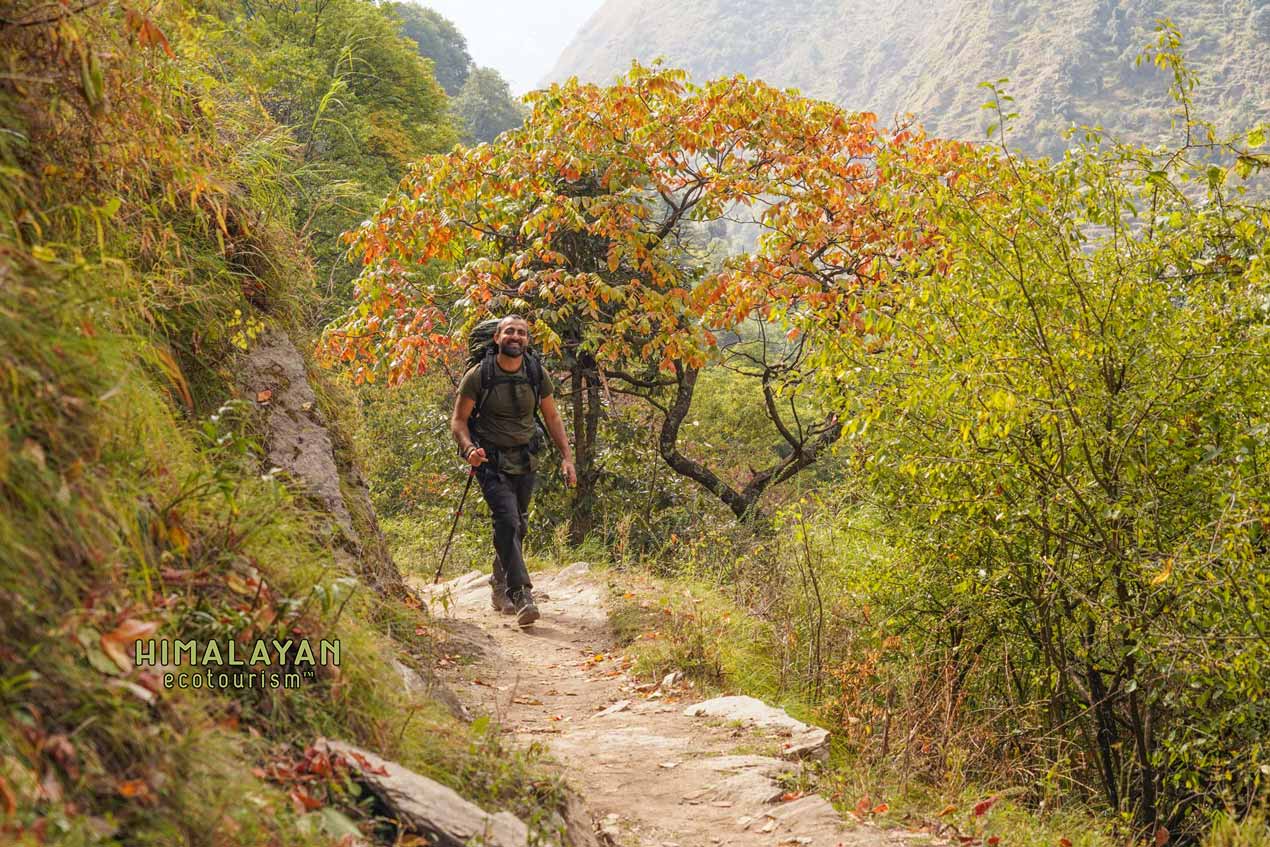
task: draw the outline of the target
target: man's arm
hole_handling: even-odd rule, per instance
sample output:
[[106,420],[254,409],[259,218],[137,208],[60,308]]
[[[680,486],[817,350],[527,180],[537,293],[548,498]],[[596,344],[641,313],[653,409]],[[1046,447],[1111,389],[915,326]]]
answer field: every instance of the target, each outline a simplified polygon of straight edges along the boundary
[[471,449],[475,446],[470,436],[468,425],[468,421],[475,406],[475,399],[460,394],[457,398],[450,422],[451,433],[455,440],[459,451],[474,468],[486,461],[485,451],[481,448]]
[[573,462],[571,450],[562,420],[556,407],[552,396],[545,396],[540,399],[540,408],[544,422],[551,437],[562,457],[561,469],[568,483],[571,487],[576,484],[576,472]]

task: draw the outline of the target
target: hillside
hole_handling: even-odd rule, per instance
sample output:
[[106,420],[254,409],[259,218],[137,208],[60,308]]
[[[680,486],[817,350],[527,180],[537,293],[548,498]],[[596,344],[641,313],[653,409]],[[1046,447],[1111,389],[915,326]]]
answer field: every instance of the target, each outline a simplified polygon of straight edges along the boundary
[[1204,3],[1193,0],[1078,0],[1072,3],[988,0],[896,0],[888,5],[855,0],[754,0],[675,3],[664,0],[609,0],[580,31],[543,82],[561,81],[574,74],[586,81],[606,82],[626,69],[634,58],[646,63],[660,56],[670,65],[686,68],[697,81],[738,72],[852,108],[873,111],[885,120],[910,110],[935,132],[959,138],[980,139],[987,119],[979,107],[986,97],[978,82],[1008,77],[1021,116],[1014,141],[1023,150],[1053,154],[1063,149],[1058,133],[1071,124],[1099,124],[1145,143],[1154,142],[1167,127],[1166,77],[1150,67],[1135,67],[1134,57],[1150,39],[1155,19],[1169,16],[1183,32],[1188,59],[1201,76],[1198,100],[1223,126],[1242,115],[1244,125],[1270,113],[1270,6],[1250,0]]
[[[523,117],[497,74],[470,61],[463,33],[433,12],[374,0],[197,0],[181,3],[20,0],[0,14],[0,656],[0,847],[577,847],[978,844],[987,847],[1270,847],[1270,437],[1270,213],[1246,184],[1270,171],[1269,123],[1201,148],[1096,147],[1085,138],[1058,165],[986,145],[879,132],[834,104],[751,81],[685,87],[682,70],[658,67],[611,87],[571,85],[530,97]],[[475,324],[520,314],[550,381],[529,397],[504,334],[496,357],[513,404],[490,403],[467,434],[493,455],[467,449],[457,394]],[[519,479],[499,458],[524,446],[491,437],[496,426],[533,428],[535,407],[553,442]],[[761,252],[721,257],[738,197],[763,210]],[[494,554],[509,572],[523,558],[513,618],[486,576]]]

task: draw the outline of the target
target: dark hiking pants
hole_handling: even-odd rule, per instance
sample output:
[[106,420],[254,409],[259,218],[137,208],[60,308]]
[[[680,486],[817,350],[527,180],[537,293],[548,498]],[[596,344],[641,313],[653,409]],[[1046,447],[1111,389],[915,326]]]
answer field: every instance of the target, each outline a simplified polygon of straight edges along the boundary
[[527,528],[528,509],[535,479],[535,473],[511,474],[499,471],[485,463],[477,468],[477,477],[492,515],[495,555],[492,583],[497,587],[504,584],[509,594],[523,587],[533,588],[522,554],[522,544]]

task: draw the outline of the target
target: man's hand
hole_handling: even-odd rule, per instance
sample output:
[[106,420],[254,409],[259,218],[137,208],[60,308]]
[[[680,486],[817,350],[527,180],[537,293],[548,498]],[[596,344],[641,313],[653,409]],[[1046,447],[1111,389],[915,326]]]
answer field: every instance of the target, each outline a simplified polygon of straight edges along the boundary
[[482,464],[487,461],[485,450],[479,447],[470,451],[467,456],[467,461],[473,468],[478,467]]
[[566,459],[561,461],[561,470],[567,483],[571,487],[576,486],[577,480],[575,466],[571,460]]

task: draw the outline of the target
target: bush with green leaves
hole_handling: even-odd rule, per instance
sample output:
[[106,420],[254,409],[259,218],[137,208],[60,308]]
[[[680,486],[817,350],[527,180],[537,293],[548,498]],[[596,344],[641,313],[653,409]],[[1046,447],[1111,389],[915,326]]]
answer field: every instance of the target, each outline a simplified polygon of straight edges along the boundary
[[[956,686],[949,696],[978,713],[1008,747],[1021,736],[1034,739],[1037,761],[1064,759],[1073,787],[1094,786],[1109,806],[1146,831],[1196,832],[1203,811],[1226,804],[1246,810],[1262,790],[1270,763],[1270,625],[1270,210],[1243,181],[1267,163],[1264,126],[1236,138],[1220,138],[1189,110],[1193,78],[1180,59],[1178,34],[1166,25],[1148,58],[1173,71],[1179,143],[1151,150],[1107,141],[1091,130],[1059,161],[1021,159],[1005,145],[970,149],[955,172],[896,155],[878,161],[892,190],[883,206],[918,248],[902,261],[876,269],[881,283],[858,299],[850,319],[865,332],[842,332],[842,315],[822,315],[807,326],[819,344],[821,387],[845,420],[846,444],[864,457],[861,494],[881,508],[901,554],[894,573],[909,589],[884,610],[898,635],[947,649]],[[1008,142],[1009,96],[989,85]]]

